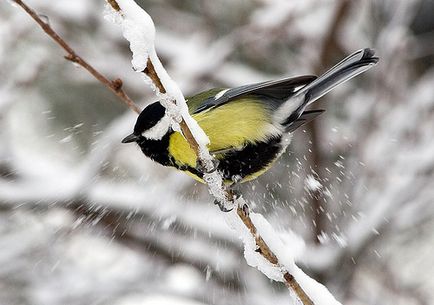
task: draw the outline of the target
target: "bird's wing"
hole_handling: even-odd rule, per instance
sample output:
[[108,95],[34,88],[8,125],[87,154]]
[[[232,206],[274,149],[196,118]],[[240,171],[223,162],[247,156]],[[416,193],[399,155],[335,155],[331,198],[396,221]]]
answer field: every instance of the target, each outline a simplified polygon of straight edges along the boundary
[[[235,145],[236,141],[231,146],[227,146],[227,136],[225,136],[225,141],[214,142],[211,140],[217,140],[220,136],[220,134],[216,134],[211,137],[210,153],[216,156],[227,154],[236,151],[242,150],[245,146],[239,142]],[[285,132],[291,133],[300,127],[308,123],[313,120],[324,112],[326,111],[320,109],[316,110],[312,110],[304,111],[300,117],[285,127]],[[265,139],[259,139],[259,137],[269,137],[275,135],[277,135],[270,130],[260,132],[253,132],[248,135],[253,137],[251,138],[245,138],[244,144],[251,142],[256,142]],[[265,129],[270,127],[265,119],[261,121],[256,123],[259,123],[258,128],[263,128]],[[237,126],[232,126],[235,128]]]
[[259,96],[263,97],[261,101],[274,104],[275,108],[282,103],[288,100],[298,88],[300,88],[310,83],[317,78],[315,77],[317,76],[308,75],[283,79],[252,84],[234,88],[228,89],[219,88],[210,90],[190,98],[188,98],[188,102],[195,106],[189,107],[191,113],[198,113],[208,109],[221,106],[232,100],[248,95]]
[[211,99],[217,94],[223,90],[225,90],[228,88],[215,88],[200,93],[190,97],[186,97],[186,101],[189,109],[189,113],[192,114],[196,113],[198,108],[202,107],[203,103]]

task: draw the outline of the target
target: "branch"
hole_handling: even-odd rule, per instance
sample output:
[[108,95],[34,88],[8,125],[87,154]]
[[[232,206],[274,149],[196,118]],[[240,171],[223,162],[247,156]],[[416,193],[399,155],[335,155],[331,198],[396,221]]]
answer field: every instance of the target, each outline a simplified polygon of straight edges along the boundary
[[68,53],[64,58],[79,65],[86,69],[89,73],[116,95],[124,103],[131,109],[137,113],[140,113],[140,109],[138,107],[125,92],[122,88],[123,83],[121,79],[118,78],[112,81],[98,71],[91,65],[80,56],[70,47],[68,43],[59,36],[49,24],[43,21],[35,11],[28,6],[21,0],[13,0],[17,4],[24,9],[24,10],[30,17],[34,19],[43,30],[49,36],[61,47]]
[[[215,189],[216,185],[206,178],[207,173],[204,173],[205,181],[208,185],[211,194],[213,194],[217,200],[221,201],[221,197],[215,195],[223,193],[224,201],[222,203],[237,207],[236,214],[251,234],[255,241],[258,253],[262,255],[268,262],[284,271],[282,272],[283,278],[287,287],[292,289],[300,300],[305,305],[314,305],[312,301],[294,277],[279,262],[277,257],[270,248],[261,236],[249,215],[249,207],[243,198],[236,198],[226,186],[222,183],[223,179],[221,175],[215,171],[218,177],[220,191]],[[161,94],[169,93],[169,97],[174,106],[181,107],[185,100],[181,92],[181,97],[179,98],[180,91],[176,84],[171,80],[162,66],[155,52],[154,45],[149,45],[147,52],[147,57],[146,67],[142,72],[147,75]],[[198,161],[207,169],[214,163],[205,144],[197,139],[194,135],[199,132],[193,131],[187,122],[193,120],[188,112],[181,112],[181,119],[179,125],[184,136],[187,141],[196,154]],[[140,8],[134,4],[129,5],[125,2],[121,6],[117,0],[107,0],[113,10],[125,18],[127,14],[135,9],[139,10]],[[147,30],[153,34],[155,30],[153,24],[152,20],[146,12],[142,11],[144,16],[140,16],[141,27],[145,23],[149,28],[141,29],[142,32]],[[154,44],[153,38],[146,37],[148,43]],[[121,9],[124,5],[130,12],[125,12]],[[172,90],[168,90],[164,83],[168,83]],[[198,125],[196,126],[200,133],[204,133]],[[140,54],[133,54],[133,61],[136,56],[140,56]],[[138,16],[134,16],[129,21],[133,21]],[[151,19],[144,22],[143,19]],[[156,65],[162,69],[155,68]],[[134,40],[129,42],[133,44]],[[162,78],[160,74],[164,74]]]

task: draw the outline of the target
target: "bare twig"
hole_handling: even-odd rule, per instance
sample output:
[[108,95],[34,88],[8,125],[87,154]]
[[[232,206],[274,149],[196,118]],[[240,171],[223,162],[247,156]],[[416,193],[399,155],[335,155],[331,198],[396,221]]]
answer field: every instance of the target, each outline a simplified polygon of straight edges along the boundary
[[21,0],[14,0],[17,4],[25,10],[38,24],[44,31],[48,35],[60,46],[68,53],[64,58],[79,65],[83,67],[99,81],[107,87],[124,103],[131,109],[137,113],[140,113],[140,109],[138,107],[125,92],[122,88],[122,82],[119,78],[112,81],[107,78],[81,57],[71,48],[69,44],[58,35],[50,25],[42,20],[38,14]]

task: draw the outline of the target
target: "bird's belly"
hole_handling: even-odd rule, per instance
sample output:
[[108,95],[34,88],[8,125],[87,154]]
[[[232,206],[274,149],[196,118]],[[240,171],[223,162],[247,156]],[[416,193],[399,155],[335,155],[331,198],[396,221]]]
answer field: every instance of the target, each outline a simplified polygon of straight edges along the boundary
[[242,150],[232,152],[227,154],[220,160],[219,169],[222,173],[225,180],[230,180],[236,182],[245,182],[256,178],[261,175],[269,169],[273,163],[280,155],[283,150],[280,137],[270,139],[266,142],[252,143],[247,144]]
[[[224,154],[218,158],[219,162],[218,169],[221,173],[226,184],[240,183],[252,180],[263,174],[271,167],[273,163],[281,154],[286,146],[281,144],[281,137],[277,138],[272,138],[265,142],[253,143],[248,144],[241,150]],[[203,183],[202,174],[193,168],[188,168],[185,172],[196,180]]]

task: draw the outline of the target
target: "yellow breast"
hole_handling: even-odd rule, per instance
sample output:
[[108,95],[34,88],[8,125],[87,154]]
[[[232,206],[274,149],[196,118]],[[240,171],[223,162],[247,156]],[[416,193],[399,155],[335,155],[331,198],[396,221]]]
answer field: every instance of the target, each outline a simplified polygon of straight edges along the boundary
[[[211,152],[225,149],[234,148],[239,149],[249,142],[255,142],[267,139],[274,130],[272,125],[270,111],[257,101],[247,99],[240,99],[210,110],[192,115],[211,140],[208,148]],[[182,135],[176,132],[171,135],[169,142],[169,152],[174,158],[179,166],[189,166],[195,168],[197,160],[196,155]],[[219,154],[215,156],[219,159]]]

